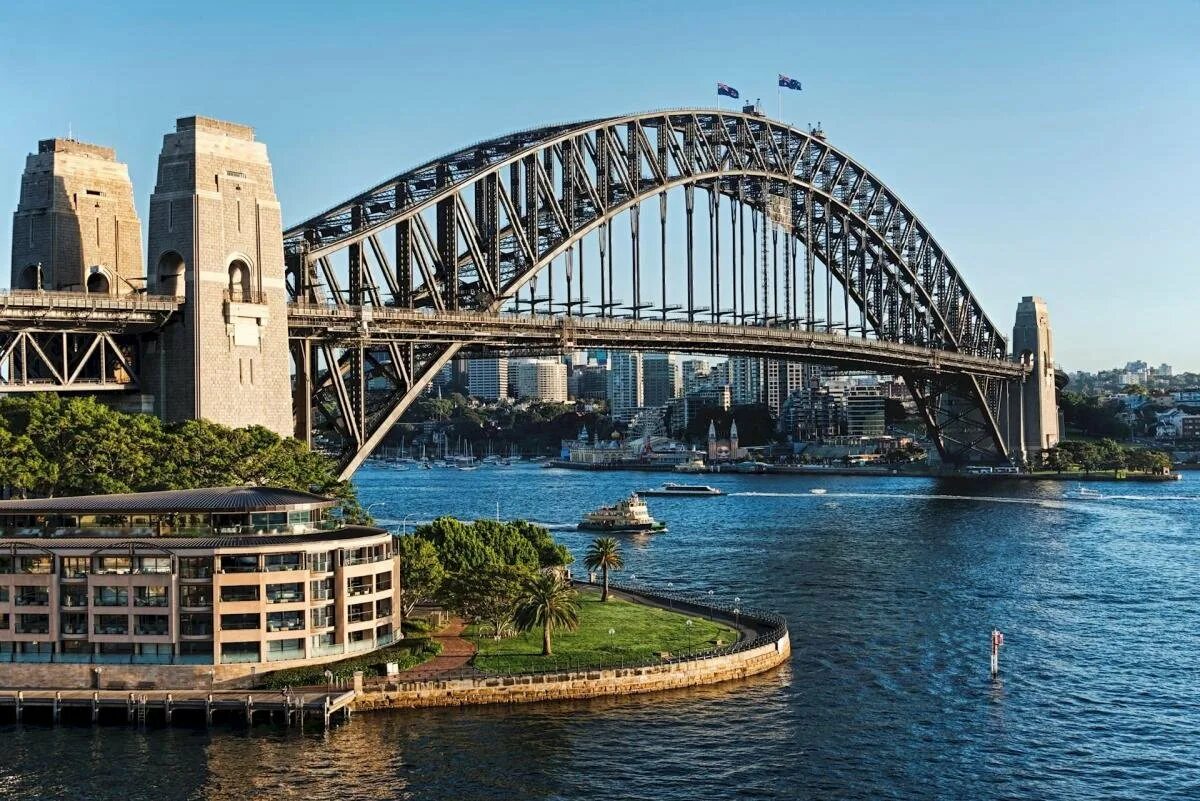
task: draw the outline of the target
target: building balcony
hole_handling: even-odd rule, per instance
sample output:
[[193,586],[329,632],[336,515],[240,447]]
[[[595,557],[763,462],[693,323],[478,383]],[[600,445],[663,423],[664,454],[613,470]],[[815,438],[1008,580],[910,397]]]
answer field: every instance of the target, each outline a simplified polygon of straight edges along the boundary
[[169,606],[169,599],[165,597],[160,598],[134,598],[134,605],[138,607],[165,607]]

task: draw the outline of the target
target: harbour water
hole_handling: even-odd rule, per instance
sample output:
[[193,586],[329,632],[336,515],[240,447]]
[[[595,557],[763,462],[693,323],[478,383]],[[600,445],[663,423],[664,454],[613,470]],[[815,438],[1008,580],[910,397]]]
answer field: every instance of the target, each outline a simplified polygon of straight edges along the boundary
[[[1073,484],[952,482],[933,479],[715,475],[703,480],[730,493],[717,499],[651,498],[649,511],[671,528],[668,534],[627,536],[625,578],[778,610],[789,619],[794,651],[790,666],[744,682],[670,694],[577,703],[360,715],[327,735],[260,726],[252,730],[24,725],[1,726],[0,797],[63,799],[628,799],[811,798],[896,799],[1200,798],[1200,583],[1200,477],[1188,474],[1182,482],[1158,485],[1092,485],[1103,497],[1079,497]],[[363,500],[387,526],[406,527],[439,515],[525,517],[547,524],[578,556],[591,536],[571,529],[582,513],[671,476],[627,473],[582,473],[524,465],[471,471],[364,468],[356,478]],[[995,626],[1007,635],[998,679],[988,676],[988,635]]]

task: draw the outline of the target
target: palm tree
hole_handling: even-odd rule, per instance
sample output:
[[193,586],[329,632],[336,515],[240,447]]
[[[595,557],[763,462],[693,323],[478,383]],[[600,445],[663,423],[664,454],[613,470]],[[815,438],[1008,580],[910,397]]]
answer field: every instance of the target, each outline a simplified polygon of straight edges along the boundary
[[609,597],[609,570],[621,570],[624,566],[623,557],[621,553],[620,545],[614,538],[608,537],[594,539],[585,556],[585,565],[590,570],[601,569],[603,573],[603,588],[601,601],[607,601]]
[[579,604],[578,595],[568,581],[554,573],[540,573],[524,580],[513,617],[513,623],[518,630],[524,632],[540,626],[543,631],[543,656],[552,655],[551,635],[554,626],[574,631],[579,625]]

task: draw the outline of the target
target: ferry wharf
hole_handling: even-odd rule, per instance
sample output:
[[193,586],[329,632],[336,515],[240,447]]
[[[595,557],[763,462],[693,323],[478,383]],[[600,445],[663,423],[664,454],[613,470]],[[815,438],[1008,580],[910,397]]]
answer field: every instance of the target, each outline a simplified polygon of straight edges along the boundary
[[18,724],[32,716],[58,724],[65,718],[77,721],[90,719],[94,723],[120,720],[141,725],[156,723],[171,725],[178,715],[193,722],[203,721],[208,727],[217,722],[243,721],[250,727],[256,722],[276,721],[303,728],[307,721],[317,722],[328,730],[335,721],[349,721],[356,692],[352,689],[327,691],[311,688],[286,693],[268,690],[120,690],[50,689],[0,690],[0,716],[7,718],[10,713]]

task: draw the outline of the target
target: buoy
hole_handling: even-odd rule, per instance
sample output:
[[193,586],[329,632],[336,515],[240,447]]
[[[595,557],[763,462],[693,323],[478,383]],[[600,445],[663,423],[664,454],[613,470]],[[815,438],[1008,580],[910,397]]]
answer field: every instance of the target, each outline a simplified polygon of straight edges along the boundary
[[1004,644],[1004,634],[997,629],[993,629],[991,633],[991,644],[990,667],[991,675],[994,679],[999,673],[999,654],[1001,646]]

